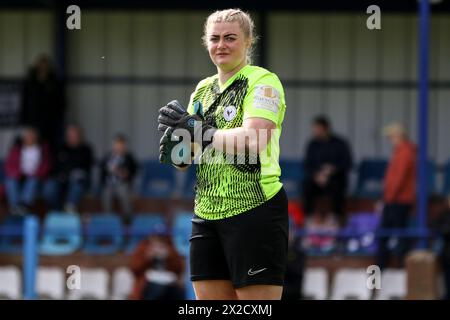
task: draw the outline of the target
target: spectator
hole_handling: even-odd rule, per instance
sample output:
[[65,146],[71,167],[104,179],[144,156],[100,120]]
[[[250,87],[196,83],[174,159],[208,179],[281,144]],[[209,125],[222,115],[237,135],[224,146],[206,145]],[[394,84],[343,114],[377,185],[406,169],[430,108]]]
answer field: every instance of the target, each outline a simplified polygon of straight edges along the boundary
[[333,210],[342,224],[345,218],[344,215],[345,198],[348,182],[348,174],[352,167],[352,157],[350,148],[347,142],[342,138],[332,133],[330,124],[327,118],[323,116],[317,116],[313,122],[313,138],[307,145],[305,160],[305,178],[303,182],[303,201],[306,214],[310,216],[315,211],[315,201],[318,195],[326,195],[331,197]]
[[158,232],[151,235],[140,243],[132,255],[130,263],[130,268],[135,277],[135,281],[134,286],[129,298],[135,300],[179,300],[184,299],[184,259],[179,255],[174,246],[170,237],[162,232]]
[[59,209],[63,205],[64,211],[73,212],[77,211],[80,202],[83,196],[87,191],[90,185],[91,177],[91,169],[93,162],[91,147],[83,141],[82,132],[80,128],[74,125],[69,125],[66,130],[66,139],[65,143],[58,151],[56,157],[56,165],[55,176],[47,184],[45,189],[46,197],[53,209]]
[[31,68],[23,86],[22,101],[20,116],[21,125],[34,126],[39,132],[43,141],[48,141],[53,152],[56,150],[58,139],[62,134],[62,130],[64,123],[65,110],[64,89],[62,82],[58,80],[49,60],[48,56],[42,55],[37,60],[36,64]]
[[5,183],[8,202],[12,213],[22,215],[33,205],[38,193],[40,184],[47,176],[51,166],[49,150],[48,145],[39,142],[38,132],[33,128],[29,127],[24,129],[19,139],[15,142],[8,155],[5,164],[5,172],[6,176]]
[[101,166],[101,179],[103,188],[102,193],[103,209],[109,212],[113,212],[113,202],[116,196],[121,205],[121,208],[127,219],[130,217],[132,211],[131,204],[131,189],[137,166],[133,155],[129,152],[126,138],[122,135],[117,135],[113,141],[111,152],[106,155],[102,161]]
[[[383,198],[384,204],[380,226],[381,229],[398,228],[406,228],[408,223],[409,214],[415,202],[416,192],[416,159],[417,155],[416,146],[409,140],[406,132],[402,125],[395,123],[388,126],[384,129],[384,133],[390,141],[393,147],[393,151],[391,159],[388,166],[384,180],[384,193]],[[399,241],[395,238],[382,237],[379,242],[377,257],[378,266],[382,269],[387,265],[390,254],[390,249],[396,242],[401,260],[406,252],[406,245],[405,241]]]

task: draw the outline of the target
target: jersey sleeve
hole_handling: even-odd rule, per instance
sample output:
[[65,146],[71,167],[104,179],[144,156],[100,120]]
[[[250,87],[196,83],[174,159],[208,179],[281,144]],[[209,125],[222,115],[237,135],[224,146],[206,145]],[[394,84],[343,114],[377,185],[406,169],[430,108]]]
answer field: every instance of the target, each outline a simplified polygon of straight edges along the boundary
[[276,75],[272,74],[266,74],[255,82],[246,96],[244,102],[244,112],[243,119],[258,117],[266,119],[278,124],[280,113],[285,107],[284,100],[284,92],[281,83]]

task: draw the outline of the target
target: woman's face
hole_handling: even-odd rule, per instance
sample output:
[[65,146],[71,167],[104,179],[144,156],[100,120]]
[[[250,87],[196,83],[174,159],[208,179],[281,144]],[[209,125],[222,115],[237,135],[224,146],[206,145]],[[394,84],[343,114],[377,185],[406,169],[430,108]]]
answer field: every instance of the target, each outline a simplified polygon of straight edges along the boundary
[[240,27],[238,22],[222,22],[218,23],[213,23],[209,25],[207,32],[207,46],[210,57],[214,64],[224,72],[231,71],[241,64],[245,63],[248,47],[249,49],[249,43]]
[[23,143],[26,145],[33,145],[37,143],[37,135],[35,131],[31,129],[26,129],[23,133]]

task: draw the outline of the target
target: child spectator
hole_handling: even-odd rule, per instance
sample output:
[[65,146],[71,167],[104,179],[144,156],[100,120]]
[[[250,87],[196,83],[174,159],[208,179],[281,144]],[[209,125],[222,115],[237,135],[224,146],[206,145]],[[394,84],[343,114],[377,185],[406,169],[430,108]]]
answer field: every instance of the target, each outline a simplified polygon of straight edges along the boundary
[[102,196],[103,208],[106,212],[112,212],[114,199],[117,198],[121,206],[122,211],[128,220],[131,215],[132,210],[131,201],[131,193],[133,180],[136,172],[136,163],[134,157],[128,150],[127,140],[126,140],[125,136],[119,134],[113,139],[112,150],[106,155],[102,161],[101,166]]

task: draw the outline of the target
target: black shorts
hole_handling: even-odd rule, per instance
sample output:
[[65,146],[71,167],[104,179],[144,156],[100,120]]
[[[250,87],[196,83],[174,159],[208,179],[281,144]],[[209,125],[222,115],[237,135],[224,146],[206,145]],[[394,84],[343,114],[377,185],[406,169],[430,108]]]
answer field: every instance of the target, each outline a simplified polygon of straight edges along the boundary
[[288,230],[288,206],[286,194],[283,187],[276,195],[262,205],[248,211],[229,218],[218,220],[206,220],[194,215],[192,222],[192,235],[190,241],[190,268],[192,281],[207,280],[231,280],[235,288],[243,287],[251,285],[277,285],[282,286],[287,262]]

